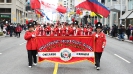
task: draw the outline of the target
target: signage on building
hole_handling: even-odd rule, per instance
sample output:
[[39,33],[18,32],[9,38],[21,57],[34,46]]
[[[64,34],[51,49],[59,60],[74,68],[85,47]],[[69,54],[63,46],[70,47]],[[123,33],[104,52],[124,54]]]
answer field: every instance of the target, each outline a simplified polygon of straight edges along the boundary
[[4,14],[0,14],[0,18],[11,18],[11,15]]

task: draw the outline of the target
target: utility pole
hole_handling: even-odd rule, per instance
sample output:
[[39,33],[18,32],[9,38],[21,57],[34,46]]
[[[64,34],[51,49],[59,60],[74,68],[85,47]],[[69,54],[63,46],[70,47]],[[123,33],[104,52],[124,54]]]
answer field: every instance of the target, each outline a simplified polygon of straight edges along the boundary
[[[122,0],[120,0],[120,17],[123,17],[122,16]],[[122,19],[120,18],[120,26],[122,23]]]

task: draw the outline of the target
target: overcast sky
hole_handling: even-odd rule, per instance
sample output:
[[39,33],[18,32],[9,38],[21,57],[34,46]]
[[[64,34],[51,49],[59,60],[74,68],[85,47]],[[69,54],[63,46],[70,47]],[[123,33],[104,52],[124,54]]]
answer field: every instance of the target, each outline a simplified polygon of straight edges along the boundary
[[51,4],[55,4],[55,6],[58,2],[58,0],[43,0]]

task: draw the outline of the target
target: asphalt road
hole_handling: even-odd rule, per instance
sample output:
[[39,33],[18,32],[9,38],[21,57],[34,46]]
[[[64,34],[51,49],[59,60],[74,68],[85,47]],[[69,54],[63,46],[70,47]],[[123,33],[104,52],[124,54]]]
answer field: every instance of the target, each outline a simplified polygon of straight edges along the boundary
[[[109,37],[107,37],[107,45],[101,59],[101,70],[99,71],[96,70],[94,66],[94,65],[87,61],[80,63],[73,64],[69,65],[62,65],[60,64],[58,69],[58,73],[56,74],[133,74],[133,44],[131,43],[120,41],[117,40]],[[33,66],[32,68],[28,68],[28,64],[27,53],[25,46],[26,41],[23,39],[24,31],[21,36],[21,38],[11,37],[0,37],[0,74],[53,74],[54,67],[54,63],[47,62],[43,62],[43,63],[36,65],[38,66]]]

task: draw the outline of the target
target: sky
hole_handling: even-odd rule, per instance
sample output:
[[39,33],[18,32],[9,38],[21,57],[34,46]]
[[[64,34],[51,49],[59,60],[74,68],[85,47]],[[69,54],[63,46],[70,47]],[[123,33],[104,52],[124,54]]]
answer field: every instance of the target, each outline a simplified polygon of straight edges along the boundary
[[58,0],[43,0],[46,1],[51,4],[55,4],[55,6],[58,2]]
[[[45,1],[52,4],[57,4],[58,2],[58,0],[43,0]],[[30,2],[30,0],[26,1],[29,2]]]

